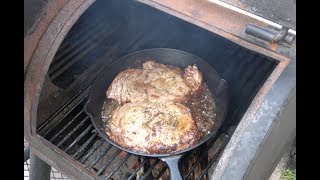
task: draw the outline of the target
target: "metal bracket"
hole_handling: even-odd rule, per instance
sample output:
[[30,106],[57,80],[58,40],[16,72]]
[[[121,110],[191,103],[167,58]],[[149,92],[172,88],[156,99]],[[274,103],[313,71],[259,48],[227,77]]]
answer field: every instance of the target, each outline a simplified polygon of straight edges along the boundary
[[257,26],[252,24],[248,24],[246,27],[245,33],[247,34],[263,40],[267,41],[271,43],[277,43],[281,41],[282,41],[290,45],[294,41],[295,37],[296,36],[289,33],[288,34],[289,28],[283,26],[279,32],[277,33],[275,33]]

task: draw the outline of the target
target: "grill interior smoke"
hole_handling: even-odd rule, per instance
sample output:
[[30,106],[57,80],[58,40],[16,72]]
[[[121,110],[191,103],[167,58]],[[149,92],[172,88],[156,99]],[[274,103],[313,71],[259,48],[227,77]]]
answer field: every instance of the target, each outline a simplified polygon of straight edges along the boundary
[[144,49],[162,47],[178,49],[195,54],[204,59],[215,68],[222,77],[228,81],[230,100],[226,119],[219,133],[207,144],[186,155],[179,164],[183,175],[186,179],[206,179],[211,175],[207,172],[214,167],[214,164],[233,132],[227,131],[238,124],[241,118],[262,85],[277,65],[277,61],[249,50],[201,28],[147,6],[133,2],[121,4],[116,1],[109,1],[97,0],[80,18],[69,32],[60,46],[49,69],[45,83],[51,84],[43,87],[38,112],[37,131],[40,135],[62,150],[82,167],[91,171],[98,177],[128,178],[133,179],[137,177],[147,179],[152,176],[156,179],[167,177],[167,166],[159,160],[146,158],[123,153],[116,148],[102,140],[91,125],[89,117],[83,111],[91,84],[101,69],[125,54]]

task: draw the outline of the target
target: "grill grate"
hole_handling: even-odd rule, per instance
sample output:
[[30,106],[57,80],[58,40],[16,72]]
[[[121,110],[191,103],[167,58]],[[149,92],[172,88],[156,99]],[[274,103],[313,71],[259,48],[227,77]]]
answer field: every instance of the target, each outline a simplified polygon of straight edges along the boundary
[[180,168],[185,179],[210,179],[208,171],[212,172],[219,155],[228,141],[228,130],[236,126],[254,97],[263,83],[278,64],[268,58],[253,52],[176,18],[130,1],[130,10],[124,11],[124,6],[116,1],[102,1],[97,0],[78,21],[70,31],[61,45],[48,71],[48,75],[53,84],[67,91],[51,93],[53,97],[57,94],[67,98],[58,100],[48,96],[48,100],[44,98],[44,105],[48,102],[58,102],[57,105],[43,106],[47,108],[60,107],[49,111],[50,117],[45,116],[38,122],[37,133],[68,154],[77,163],[81,164],[80,168],[91,170],[98,178],[129,179],[168,179],[169,172],[166,164],[158,159],[141,157],[125,153],[103,140],[93,128],[89,118],[85,113],[83,109],[86,102],[92,78],[96,76],[102,68],[121,56],[138,50],[159,47],[178,49],[192,53],[201,57],[209,62],[218,72],[222,77],[228,81],[230,98],[227,116],[221,131],[207,144],[198,148],[182,157],[180,164]]
[[[94,172],[97,176],[101,176],[107,179],[138,179],[149,179],[151,176],[153,180],[168,177],[169,172],[167,166],[161,161],[159,159],[142,157],[126,153],[115,147],[102,139],[94,129],[89,118],[84,112],[84,106],[88,95],[88,91],[84,90],[85,95],[81,94],[78,94],[79,97],[72,98],[75,102],[68,102],[76,105],[66,112],[62,111],[55,116],[63,118],[57,119],[54,117],[50,118],[53,122],[49,122],[38,130],[42,136],[53,144],[58,148],[64,151],[76,161],[82,165],[82,167]],[[214,144],[217,138],[222,136],[227,137],[226,134],[220,133],[220,136],[216,136],[206,145],[185,155],[181,161],[180,166],[189,166],[187,170],[182,171],[183,176],[187,179],[194,179],[195,174],[198,174],[197,178],[202,179],[206,176],[208,171],[212,164],[217,158],[227,141],[227,138],[223,144],[219,147],[217,152],[210,157],[209,155],[210,148],[214,148]],[[201,156],[199,156],[190,165],[190,159],[195,159],[195,154],[201,151]],[[205,162],[206,166],[203,166],[201,172],[195,173],[198,169],[197,167]]]

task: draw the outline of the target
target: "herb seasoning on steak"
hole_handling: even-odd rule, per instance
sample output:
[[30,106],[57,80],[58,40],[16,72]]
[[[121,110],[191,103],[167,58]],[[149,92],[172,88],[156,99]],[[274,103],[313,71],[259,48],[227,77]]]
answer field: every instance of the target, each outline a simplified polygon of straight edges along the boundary
[[142,69],[128,69],[123,71],[118,74],[109,87],[107,91],[107,98],[103,108],[102,117],[106,125],[106,133],[110,139],[124,148],[143,153],[154,154],[172,153],[181,150],[183,150],[199,142],[199,140],[208,134],[213,125],[213,120],[215,116],[215,105],[208,88],[202,81],[202,74],[198,70],[197,65],[189,66],[182,71],[179,67],[161,64],[154,61],[147,61],[142,64]]

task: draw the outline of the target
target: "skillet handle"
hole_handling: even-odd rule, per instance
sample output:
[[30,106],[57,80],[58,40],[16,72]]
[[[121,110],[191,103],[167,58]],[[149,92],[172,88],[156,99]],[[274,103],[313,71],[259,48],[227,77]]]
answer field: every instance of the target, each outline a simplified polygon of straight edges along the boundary
[[167,166],[168,165],[170,172],[170,179],[173,180],[182,180],[182,178],[178,165],[180,159],[182,155],[174,155],[176,156],[172,156],[161,158],[162,161],[166,162]]

